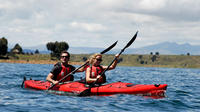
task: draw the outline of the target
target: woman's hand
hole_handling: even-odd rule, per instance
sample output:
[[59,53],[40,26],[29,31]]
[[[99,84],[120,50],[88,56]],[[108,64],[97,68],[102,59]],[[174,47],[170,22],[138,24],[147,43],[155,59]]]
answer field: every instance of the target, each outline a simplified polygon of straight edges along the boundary
[[98,75],[97,78],[98,79],[102,76],[100,75]]
[[115,58],[118,59],[120,55],[118,53],[117,55],[116,53]]

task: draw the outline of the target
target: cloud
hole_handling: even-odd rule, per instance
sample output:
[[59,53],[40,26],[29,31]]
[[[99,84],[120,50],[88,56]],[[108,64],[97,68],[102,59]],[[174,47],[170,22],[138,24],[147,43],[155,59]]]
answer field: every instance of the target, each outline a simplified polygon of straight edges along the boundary
[[119,40],[119,45],[116,47],[120,47],[132,37],[137,30],[140,30],[134,46],[139,47],[154,43],[157,43],[165,41],[171,41],[179,43],[181,42],[187,41],[191,44],[198,44],[199,40],[200,19],[199,11],[200,13],[200,1],[196,0],[57,0],[59,1],[51,0],[0,0],[0,26],[1,36],[8,38],[9,42],[14,43],[19,42],[25,46],[34,46],[37,44],[43,44],[49,41],[66,41],[74,46],[84,46],[99,47],[106,46],[114,41]]
[[101,31],[106,29],[107,28],[103,26],[103,25],[95,23],[85,23],[74,22],[70,23],[70,25],[71,27],[79,29],[79,28],[82,29],[83,29],[90,32],[97,31]]
[[167,1],[165,0],[155,0],[157,1],[153,0],[141,0],[141,2],[139,2],[139,5],[140,9],[147,10],[152,10],[153,11],[158,10],[164,7],[165,6]]

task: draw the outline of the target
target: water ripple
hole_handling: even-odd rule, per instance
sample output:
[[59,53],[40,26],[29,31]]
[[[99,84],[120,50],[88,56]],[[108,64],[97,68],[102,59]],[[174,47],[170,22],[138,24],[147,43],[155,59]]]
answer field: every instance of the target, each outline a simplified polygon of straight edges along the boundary
[[[37,80],[44,80],[53,65],[27,64],[16,64],[0,63],[0,78],[2,79],[0,83],[0,111],[7,112],[31,112],[68,111],[81,112],[85,111],[90,112],[105,112],[109,111],[116,112],[120,111],[127,112],[133,111],[136,112],[187,112],[199,112],[200,108],[200,90],[198,89],[200,86],[200,69],[189,69],[167,68],[156,68],[134,67],[118,67],[114,70],[106,72],[107,76],[107,83],[119,81],[125,82],[129,82],[137,84],[161,84],[165,83],[168,84],[167,92],[166,93],[167,97],[160,99],[154,99],[142,96],[128,95],[99,96],[81,97],[72,96],[66,95],[57,95],[42,91],[34,91],[29,89],[25,89],[20,87],[24,76],[30,77]],[[84,77],[84,73],[75,74],[75,79],[79,80],[82,77]]]

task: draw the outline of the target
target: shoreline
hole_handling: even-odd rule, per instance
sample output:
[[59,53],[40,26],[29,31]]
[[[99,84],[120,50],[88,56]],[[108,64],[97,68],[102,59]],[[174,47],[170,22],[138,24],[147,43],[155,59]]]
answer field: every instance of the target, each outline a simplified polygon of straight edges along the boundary
[[[58,60],[59,61],[45,60],[38,60],[40,61],[36,60],[38,61],[34,60],[0,60],[0,63],[15,63],[28,64],[56,64],[56,63],[60,61]],[[82,62],[69,62],[69,64],[76,65],[80,65],[84,63]]]
[[[58,60],[55,61],[51,60],[16,60],[4,59],[0,59],[0,63],[10,63],[17,64],[15,63],[24,64],[51,64],[53,65],[57,63],[58,62],[60,61]],[[118,66],[126,66],[141,67],[150,67],[165,68],[186,68],[191,69],[188,67],[184,67],[173,65],[175,66],[167,65],[142,65],[144,66],[138,65],[130,65],[118,64]],[[73,62],[69,61],[69,64],[74,65],[81,65],[85,63],[83,62]],[[199,69],[198,67],[194,67],[193,69]]]

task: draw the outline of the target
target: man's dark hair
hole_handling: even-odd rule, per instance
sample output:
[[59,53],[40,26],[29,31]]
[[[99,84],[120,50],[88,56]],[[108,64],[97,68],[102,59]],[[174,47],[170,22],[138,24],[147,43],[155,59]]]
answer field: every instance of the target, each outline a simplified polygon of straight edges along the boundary
[[62,51],[60,55],[61,57],[63,53],[67,53],[69,58],[70,58],[70,53],[66,51]]

